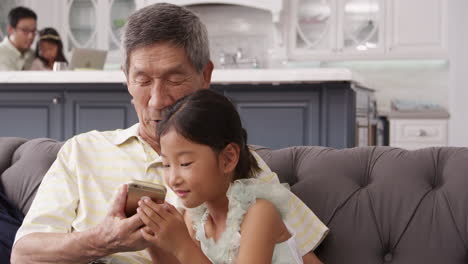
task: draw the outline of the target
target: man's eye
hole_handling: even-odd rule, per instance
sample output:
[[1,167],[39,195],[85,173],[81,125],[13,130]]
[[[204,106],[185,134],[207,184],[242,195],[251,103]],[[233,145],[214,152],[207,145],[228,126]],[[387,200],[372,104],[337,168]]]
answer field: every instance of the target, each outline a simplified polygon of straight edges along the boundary
[[150,84],[150,82],[148,81],[144,81],[146,82],[137,82],[138,85],[145,86]]
[[145,85],[150,83],[151,81],[148,79],[142,78],[138,78],[140,79],[135,79],[134,82],[140,85]]
[[194,162],[186,162],[188,163],[184,163],[180,164],[182,167],[186,167],[192,164]]
[[184,80],[167,80],[167,83],[171,85],[178,85],[182,84]]

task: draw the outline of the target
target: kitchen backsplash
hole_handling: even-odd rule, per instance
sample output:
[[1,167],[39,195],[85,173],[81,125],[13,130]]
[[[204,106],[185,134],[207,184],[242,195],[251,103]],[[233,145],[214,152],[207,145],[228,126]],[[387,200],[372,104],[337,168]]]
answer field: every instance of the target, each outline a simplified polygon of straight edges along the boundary
[[[212,4],[208,5],[198,5],[188,6],[188,8],[198,14],[207,27],[210,43],[211,56],[216,68],[223,68],[219,60],[224,53],[226,63],[225,68],[265,68],[268,62],[267,58],[273,46],[273,34],[274,30],[272,22],[272,17],[271,13],[259,9],[233,5]],[[236,65],[232,64],[231,56],[235,55],[239,48],[244,59],[243,63]],[[254,66],[253,59],[256,59],[258,65]]]

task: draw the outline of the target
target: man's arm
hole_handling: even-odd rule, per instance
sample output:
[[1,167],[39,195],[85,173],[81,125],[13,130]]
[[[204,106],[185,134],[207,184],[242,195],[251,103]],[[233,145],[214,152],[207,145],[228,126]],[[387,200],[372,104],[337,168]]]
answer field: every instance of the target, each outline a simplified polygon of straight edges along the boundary
[[0,48],[0,71],[14,71],[18,70],[17,67],[16,62],[11,56],[11,55],[7,49],[3,46],[1,47]]
[[[8,60],[4,58],[1,60],[0,61],[0,71],[16,71],[16,65],[9,60]],[[0,55],[1,57],[1,53]]]
[[11,261],[12,264],[17,263],[86,263],[108,254],[104,250],[92,246],[95,242],[93,238],[95,236],[90,232],[78,232],[76,233],[59,234],[53,233],[34,233],[27,235],[19,240],[15,245],[12,252]]
[[143,239],[140,230],[143,224],[137,214],[129,218],[125,218],[124,209],[127,191],[127,187],[125,184],[115,200],[111,210],[102,223],[95,227],[86,231],[81,232],[61,234],[55,233],[33,233],[25,236],[16,242],[12,252],[11,263],[85,263],[118,252],[142,250],[150,244]]

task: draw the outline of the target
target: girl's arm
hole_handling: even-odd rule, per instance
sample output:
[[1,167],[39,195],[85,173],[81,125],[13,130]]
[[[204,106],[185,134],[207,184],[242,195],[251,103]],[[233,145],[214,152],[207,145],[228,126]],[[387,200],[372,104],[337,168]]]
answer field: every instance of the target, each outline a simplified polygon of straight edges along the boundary
[[250,264],[248,263],[262,264],[271,263],[274,248],[283,230],[286,228],[275,206],[267,200],[257,199],[256,203],[251,206],[248,210],[241,226],[241,237],[239,253],[236,263]]
[[[241,226],[241,238],[239,254],[237,259],[237,263],[271,263],[273,255],[274,248],[276,244],[288,240],[291,236],[280,215],[275,206],[269,201],[261,199],[257,199],[256,203],[250,207],[246,214],[243,222]],[[313,252],[311,252],[303,256],[304,264],[321,264],[322,262],[317,258]]]
[[311,251],[302,257],[303,261],[304,264],[323,264],[317,256]]
[[153,264],[181,264],[174,255],[169,252],[166,252],[154,245],[147,248],[148,251],[151,257]]
[[211,264],[208,258],[204,255],[202,251],[192,238],[186,225],[183,215],[178,212],[175,207],[167,203],[162,204],[158,204],[146,198],[144,202],[140,202],[137,212],[146,227],[141,229],[143,237],[154,245],[148,250],[154,263],[197,263],[202,264],[207,263]]

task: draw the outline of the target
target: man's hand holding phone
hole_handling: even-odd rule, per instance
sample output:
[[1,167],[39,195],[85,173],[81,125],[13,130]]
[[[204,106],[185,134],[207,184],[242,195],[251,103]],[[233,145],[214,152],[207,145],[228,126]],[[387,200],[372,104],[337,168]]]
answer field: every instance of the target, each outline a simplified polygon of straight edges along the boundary
[[151,245],[143,238],[140,229],[145,225],[137,214],[130,217],[125,216],[125,208],[127,197],[127,190],[128,186],[124,184],[119,191],[107,215],[101,223],[89,231],[93,233],[92,238],[89,242],[93,244],[93,247],[104,252],[98,252],[97,255],[102,256],[108,255],[119,252],[132,251],[138,251],[146,248]]

